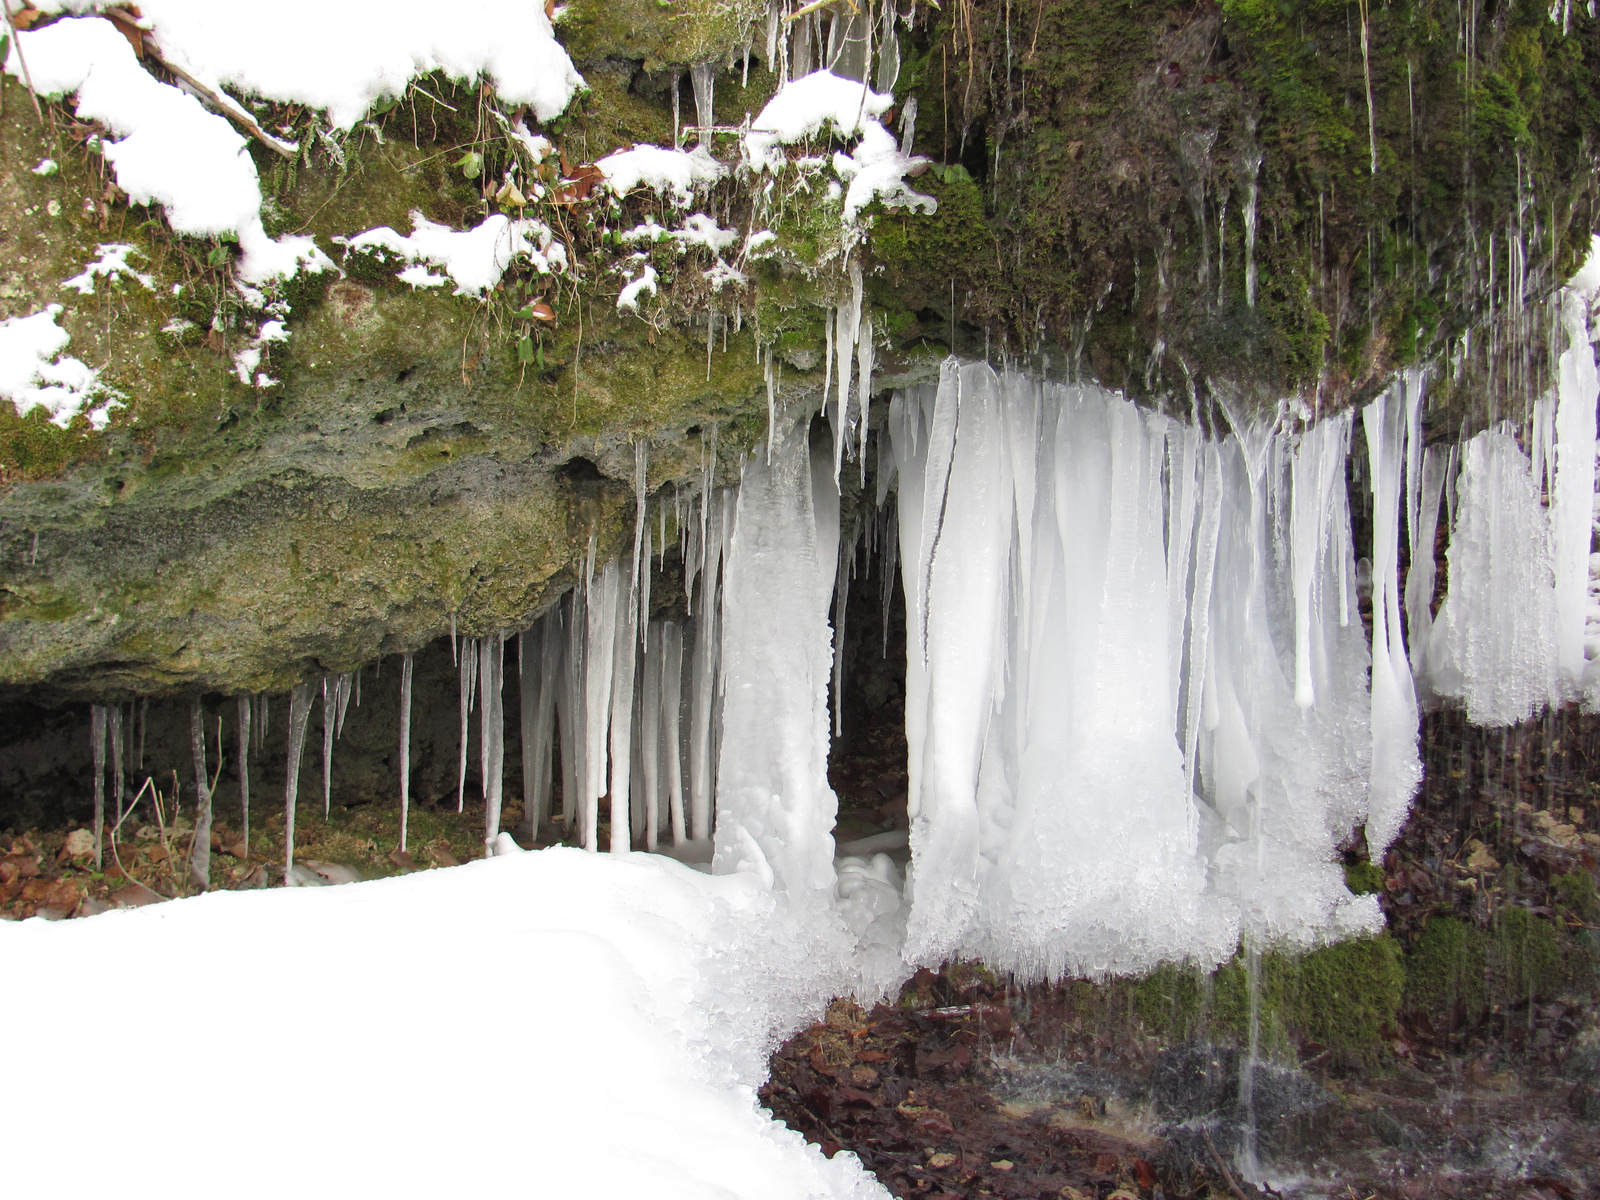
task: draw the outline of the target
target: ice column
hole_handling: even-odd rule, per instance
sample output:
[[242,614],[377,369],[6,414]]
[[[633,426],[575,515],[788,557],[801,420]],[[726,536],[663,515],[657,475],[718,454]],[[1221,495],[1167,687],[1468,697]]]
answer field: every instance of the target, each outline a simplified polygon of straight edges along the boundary
[[[827,694],[832,659],[828,615],[837,558],[839,506],[826,457],[813,464],[806,421],[781,421],[770,466],[761,455],[745,463],[723,588],[721,653],[724,694],[713,869],[720,874],[746,870],[786,894],[801,912],[831,912],[835,879],[831,834],[838,804],[827,780],[828,725]],[[702,627],[710,613],[701,608]]]
[[1583,686],[1586,663],[1585,644],[1596,463],[1596,404],[1600,389],[1589,331],[1589,295],[1577,287],[1566,289],[1562,297],[1562,321],[1570,343],[1560,357],[1558,371],[1558,401],[1555,420],[1555,486],[1550,509],[1556,609],[1556,643],[1564,693],[1574,696]]
[[1507,427],[1482,432],[1466,444],[1454,525],[1448,552],[1449,590],[1431,632],[1431,684],[1438,694],[1463,700],[1471,723],[1501,727],[1525,720],[1540,710],[1558,687],[1557,600],[1550,548],[1550,524],[1527,460]]
[[1418,752],[1418,707],[1402,629],[1398,566],[1401,466],[1405,443],[1406,403],[1415,404],[1422,385],[1421,372],[1409,371],[1398,385],[1362,410],[1373,498],[1371,727],[1372,753],[1367,839],[1369,850],[1376,861],[1398,833],[1422,775]]

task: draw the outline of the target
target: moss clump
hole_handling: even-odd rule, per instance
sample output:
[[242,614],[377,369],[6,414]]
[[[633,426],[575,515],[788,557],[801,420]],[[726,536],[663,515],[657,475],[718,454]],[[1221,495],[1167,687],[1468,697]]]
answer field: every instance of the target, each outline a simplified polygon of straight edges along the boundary
[[1562,992],[1571,978],[1568,960],[1571,948],[1551,921],[1538,917],[1521,907],[1504,908],[1496,917],[1489,933],[1485,962],[1492,1006],[1506,1005],[1552,997]]
[[1456,1027],[1464,1021],[1475,1021],[1488,1004],[1486,973],[1489,937],[1474,925],[1448,916],[1436,915],[1427,922],[1417,943],[1406,957],[1405,1006],[1409,1011],[1428,1014],[1438,1022],[1441,1015],[1446,1028]]
[[1370,861],[1361,861],[1345,865],[1345,879],[1348,890],[1355,895],[1377,894],[1382,892],[1385,881],[1385,874],[1381,866]]

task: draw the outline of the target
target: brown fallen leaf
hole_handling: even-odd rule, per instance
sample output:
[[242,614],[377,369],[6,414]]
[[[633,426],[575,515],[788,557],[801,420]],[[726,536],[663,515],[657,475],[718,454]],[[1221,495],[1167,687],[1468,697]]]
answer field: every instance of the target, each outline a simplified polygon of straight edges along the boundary
[[240,859],[246,859],[250,856],[247,844],[242,839],[230,845],[223,847],[223,851],[233,857]]
[[401,869],[409,871],[417,868],[413,857],[409,851],[401,850],[397,848],[388,855],[388,861]]
[[436,866],[447,867],[459,865],[459,861],[447,848],[431,846],[427,849],[429,856]]
[[21,897],[24,901],[34,902],[42,908],[64,909],[69,912],[76,908],[82,893],[75,884],[68,880],[45,877],[28,881],[22,890]]
[[38,857],[27,854],[13,853],[0,860],[0,881],[10,881],[18,879],[28,879],[36,877],[40,874]]
[[88,857],[94,855],[96,848],[96,840],[92,831],[88,829],[77,829],[72,831],[67,835],[61,854],[61,858],[72,857]]
[[111,894],[110,903],[113,908],[133,908],[161,902],[164,898],[149,888],[139,883],[131,883]]
[[928,1165],[935,1169],[944,1169],[956,1163],[958,1155],[948,1152],[939,1152],[931,1155],[928,1160]]

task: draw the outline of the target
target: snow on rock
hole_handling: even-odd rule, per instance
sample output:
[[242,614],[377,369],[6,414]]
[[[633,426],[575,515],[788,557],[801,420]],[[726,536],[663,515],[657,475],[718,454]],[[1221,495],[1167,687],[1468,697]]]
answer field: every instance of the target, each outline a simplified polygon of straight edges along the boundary
[[844,198],[843,215],[845,222],[853,222],[863,208],[877,199],[890,208],[902,207],[929,214],[936,210],[937,202],[934,198],[915,191],[904,182],[904,175],[926,160],[902,154],[893,136],[877,122],[868,122],[864,128],[860,142],[851,154],[837,152],[833,159],[834,170],[848,185]]
[[756,169],[773,169],[782,164],[780,146],[814,138],[829,128],[845,139],[857,136],[893,105],[893,94],[873,92],[865,83],[841,77],[820,69],[804,77],[786,82],[764,107],[744,140],[746,156]]
[[55,323],[63,308],[52,304],[39,313],[0,321],[0,396],[12,401],[18,414],[24,416],[35,407],[44,407],[53,423],[64,428],[89,406],[88,418],[93,429],[104,428],[109,419],[109,409],[122,406],[115,394],[100,384],[97,371],[74,357],[57,358],[70,341],[70,334]]
[[269,238],[261,222],[259,179],[242,137],[223,117],[207,111],[195,97],[157,80],[142,67],[125,37],[102,17],[62,20],[38,30],[21,33],[4,64],[6,72],[21,79],[20,51],[25,55],[34,86],[44,95],[77,95],[75,110],[79,118],[101,122],[120,139],[103,143],[103,153],[115,170],[117,183],[135,203],[161,203],[174,230],[191,236],[236,236],[243,253],[239,272],[249,282],[261,282],[294,274],[299,269],[323,270],[333,265],[308,237]]
[[[405,237],[385,225],[342,240],[348,251],[390,256],[414,264],[399,273],[399,278],[415,287],[439,286],[453,280],[456,294],[478,296],[496,285],[514,259],[524,258],[543,274],[563,270],[567,264],[566,250],[544,222],[528,218],[510,218],[502,214],[491,215],[472,230],[460,231],[430,221],[419,211],[412,211],[413,233]],[[429,270],[430,265],[444,272],[440,275]]]
[[[30,1081],[30,1101],[8,1112],[9,1137],[36,1150],[63,1144],[59,1114],[80,1106],[82,1080],[101,1069],[106,979],[117,980],[117,1017],[133,1028],[160,1028],[181,1008],[186,1041],[197,1046],[249,1046],[250,1061],[268,1065],[227,1087],[197,1087],[193,1054],[148,1055],[139,1068],[139,1102],[184,1131],[184,1154],[152,1157],[141,1121],[106,1121],[93,1139],[73,1142],[75,1170],[114,1174],[127,1195],[208,1194],[222,1178],[240,1196],[279,1195],[285,1178],[310,1179],[331,1194],[625,1197],[882,1200],[888,1195],[849,1151],[830,1159],[759,1109],[755,1094],[776,1039],[814,1018],[839,985],[808,958],[795,916],[747,875],[710,877],[657,855],[601,856],[558,848],[344,887],[218,893],[71,922],[0,923],[0,957],[15,976],[52,982],[8,995],[7,1018],[31,1033],[14,1046],[7,1067]],[[38,1152],[12,1163],[10,1183],[24,1191],[60,1190],[61,1155]],[[507,1025],[462,1052],[462,1021],[468,1013],[500,1014]],[[218,966],[218,945],[249,946],[248,978]]]
[[690,150],[671,150],[652,145],[637,144],[630,149],[611,153],[594,164],[605,178],[608,187],[619,197],[643,185],[659,194],[668,193],[673,201],[682,208],[692,202],[694,192],[721,179],[727,170],[702,145]]
[[88,264],[80,274],[63,282],[62,286],[73,288],[83,295],[93,295],[96,290],[95,279],[104,278],[110,283],[116,283],[126,277],[135,280],[147,289],[154,288],[154,280],[150,275],[136,271],[128,262],[129,255],[143,255],[136,247],[128,244],[101,244],[96,248],[100,257]]
[[[276,0],[272,3],[221,3],[217,0],[149,0],[138,7],[165,56],[208,86],[231,86],[272,99],[295,102],[326,111],[336,127],[349,129],[383,96],[401,96],[411,79],[439,70],[459,80],[488,75],[502,99],[513,105],[528,105],[541,122],[559,116],[583,81],[556,37],[544,5],[526,0],[464,0],[445,11],[428,0]],[[110,6],[108,0],[38,0],[35,6],[47,12],[84,12]]]
[[640,274],[625,284],[618,297],[617,308],[620,313],[625,309],[637,312],[640,299],[646,291],[653,296],[658,293],[658,274],[651,264],[644,262]]

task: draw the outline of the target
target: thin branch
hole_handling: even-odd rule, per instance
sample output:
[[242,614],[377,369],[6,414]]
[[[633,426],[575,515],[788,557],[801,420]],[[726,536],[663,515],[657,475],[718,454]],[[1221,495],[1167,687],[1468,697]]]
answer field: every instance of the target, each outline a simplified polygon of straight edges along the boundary
[[0,10],[4,11],[7,26],[10,31],[12,44],[15,49],[24,80],[37,118],[43,123],[44,117],[23,52],[18,30],[15,24],[9,5],[10,0],[0,0]]

